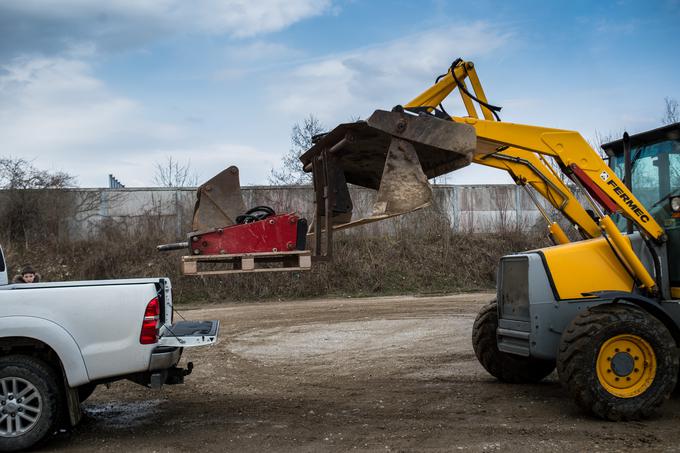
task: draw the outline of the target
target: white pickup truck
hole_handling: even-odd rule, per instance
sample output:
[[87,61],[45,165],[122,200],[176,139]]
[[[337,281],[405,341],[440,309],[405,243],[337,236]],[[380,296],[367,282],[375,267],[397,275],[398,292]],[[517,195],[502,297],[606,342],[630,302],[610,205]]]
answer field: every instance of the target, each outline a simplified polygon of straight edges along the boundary
[[190,361],[185,369],[177,367],[184,348],[214,344],[217,339],[219,321],[185,321],[173,323],[172,291],[169,279],[163,278],[23,284],[8,284],[8,273],[4,257],[0,248],[0,451],[11,451],[30,447],[58,428],[78,423],[81,415],[80,405],[94,390],[96,385],[124,379],[152,388],[158,388],[165,384],[180,384],[193,367]]

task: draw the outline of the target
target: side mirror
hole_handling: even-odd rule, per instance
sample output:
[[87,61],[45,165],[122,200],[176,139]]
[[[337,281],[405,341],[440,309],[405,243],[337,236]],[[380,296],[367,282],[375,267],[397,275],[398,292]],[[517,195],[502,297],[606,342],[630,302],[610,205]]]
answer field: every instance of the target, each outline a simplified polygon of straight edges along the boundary
[[8,283],[7,268],[5,263],[4,254],[1,247],[0,248],[0,285],[7,285]]

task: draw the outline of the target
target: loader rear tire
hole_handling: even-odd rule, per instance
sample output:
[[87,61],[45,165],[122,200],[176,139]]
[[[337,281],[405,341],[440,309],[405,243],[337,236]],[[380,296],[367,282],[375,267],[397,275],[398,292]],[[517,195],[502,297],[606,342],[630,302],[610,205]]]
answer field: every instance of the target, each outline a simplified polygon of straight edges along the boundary
[[498,349],[496,333],[498,325],[498,310],[496,300],[481,309],[473,325],[472,340],[474,351],[480,363],[491,375],[504,382],[513,383],[535,383],[549,375],[555,368],[555,362],[531,357],[524,357],[503,352]]
[[608,304],[593,307],[578,314],[563,333],[560,344],[557,367],[560,380],[580,408],[599,417],[613,421],[642,419],[652,415],[672,393],[678,378],[679,359],[675,341],[663,323],[640,308],[626,304]]

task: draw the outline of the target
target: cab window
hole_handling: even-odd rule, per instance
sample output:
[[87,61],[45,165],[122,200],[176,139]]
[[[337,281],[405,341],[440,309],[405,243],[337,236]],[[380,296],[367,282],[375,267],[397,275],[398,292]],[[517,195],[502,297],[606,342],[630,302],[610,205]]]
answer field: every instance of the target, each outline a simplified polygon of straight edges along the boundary
[[[680,218],[673,218],[670,207],[670,197],[680,193],[680,140],[666,140],[660,142],[634,148],[631,151],[632,173],[632,191],[660,225],[666,228],[680,228]],[[623,178],[624,174],[624,160],[622,154],[618,154],[612,158],[611,165],[618,177]],[[620,228],[625,229],[625,219],[619,217],[616,222]]]

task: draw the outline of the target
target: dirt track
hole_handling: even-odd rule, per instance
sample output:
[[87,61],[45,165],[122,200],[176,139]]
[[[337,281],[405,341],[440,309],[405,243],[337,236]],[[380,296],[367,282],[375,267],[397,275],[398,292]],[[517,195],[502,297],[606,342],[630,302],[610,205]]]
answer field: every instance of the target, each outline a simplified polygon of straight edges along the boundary
[[110,389],[99,388],[85,405],[86,419],[70,434],[63,434],[43,447],[43,451],[185,451],[189,452],[365,450],[376,451],[622,451],[636,448],[663,451],[680,450],[680,399],[676,397],[665,405],[660,418],[644,422],[609,423],[582,415],[568,398],[553,375],[540,385],[502,385],[487,375],[475,359],[470,342],[470,330],[477,311],[493,295],[480,293],[444,297],[343,299],[237,305],[184,311],[184,317],[221,319],[221,340],[217,346],[187,352],[183,360],[195,361],[196,368],[185,384],[154,392],[129,383],[114,383]]

